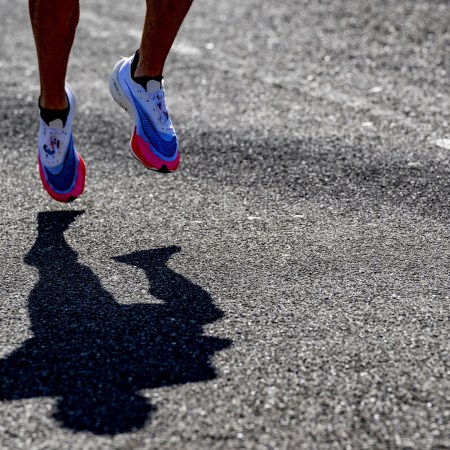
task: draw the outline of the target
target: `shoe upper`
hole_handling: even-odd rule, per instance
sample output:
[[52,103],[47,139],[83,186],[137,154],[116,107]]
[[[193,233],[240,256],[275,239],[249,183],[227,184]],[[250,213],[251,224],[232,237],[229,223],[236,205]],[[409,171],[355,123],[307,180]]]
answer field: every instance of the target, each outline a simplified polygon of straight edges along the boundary
[[166,158],[170,158],[175,155],[178,147],[176,134],[165,102],[165,95],[164,82],[159,82],[155,80],[149,80],[145,89],[131,78],[131,74],[130,70],[132,58],[127,58],[120,69],[119,80],[125,93],[129,98],[135,111],[135,116],[137,131],[138,135],[144,138],[149,142],[152,148],[161,155]]
[[76,153],[73,142],[72,129],[72,122],[75,111],[76,105],[74,96],[70,89],[66,87],[66,92],[69,103],[70,110],[65,124],[59,119],[53,120],[48,124],[41,118],[39,118],[38,148],[39,160],[47,180],[53,189],[62,192],[69,190],[75,182],[77,165]]

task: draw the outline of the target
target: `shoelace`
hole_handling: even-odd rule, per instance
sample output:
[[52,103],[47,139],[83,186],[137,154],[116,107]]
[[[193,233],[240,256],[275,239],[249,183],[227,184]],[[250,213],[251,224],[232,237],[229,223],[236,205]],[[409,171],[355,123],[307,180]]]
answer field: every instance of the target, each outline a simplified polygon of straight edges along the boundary
[[171,122],[170,119],[165,102],[165,98],[164,91],[161,89],[153,93],[152,100],[157,106],[158,108],[159,114],[158,121],[165,125],[169,127],[171,126]]
[[49,149],[55,153],[52,154],[47,152],[48,157],[53,157],[56,152],[60,147],[61,143],[60,136],[66,134],[65,129],[55,128],[47,126],[47,136],[48,136],[46,144]]

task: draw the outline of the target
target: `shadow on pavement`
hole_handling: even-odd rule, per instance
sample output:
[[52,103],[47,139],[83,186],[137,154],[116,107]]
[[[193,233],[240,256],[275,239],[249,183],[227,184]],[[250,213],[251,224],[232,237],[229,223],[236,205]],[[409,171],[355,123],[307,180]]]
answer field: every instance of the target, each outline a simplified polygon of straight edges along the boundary
[[229,346],[229,340],[204,336],[202,326],[220,319],[223,315],[206,291],[170,269],[166,264],[170,257],[181,250],[175,246],[137,252],[115,258],[119,262],[142,268],[149,280],[151,295],[165,303],[120,305],[102,286],[96,275],[89,268],[77,262],[77,254],[66,242],[63,233],[81,212],[71,211],[38,213],[38,238],[24,261],[39,269],[39,280],[29,296],[29,311],[33,337],[6,358],[0,361],[0,400],[8,400],[48,396],[59,398],[53,415],[62,425],[74,430],[113,435],[142,427],[154,408],[138,390],[213,379],[216,375],[210,359],[214,353]]

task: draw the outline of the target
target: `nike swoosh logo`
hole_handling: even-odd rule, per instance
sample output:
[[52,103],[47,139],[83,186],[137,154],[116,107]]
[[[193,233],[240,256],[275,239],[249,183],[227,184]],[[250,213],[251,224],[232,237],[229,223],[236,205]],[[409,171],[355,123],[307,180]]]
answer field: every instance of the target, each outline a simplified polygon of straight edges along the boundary
[[[175,139],[174,135],[169,141],[165,139],[155,126],[150,116],[148,115],[140,101],[134,96],[131,89],[126,81],[125,82],[126,84],[139,115],[142,122],[148,126],[149,125],[161,140],[167,143],[171,142]],[[146,136],[149,141],[153,141],[154,137],[148,135],[146,131],[147,127],[143,126],[143,130]]]
[[75,150],[73,146],[73,142],[72,137],[61,169],[61,171],[57,174],[52,174],[44,165],[44,169],[48,180],[53,187],[60,191],[65,191],[69,189],[74,182],[76,174],[76,161]]

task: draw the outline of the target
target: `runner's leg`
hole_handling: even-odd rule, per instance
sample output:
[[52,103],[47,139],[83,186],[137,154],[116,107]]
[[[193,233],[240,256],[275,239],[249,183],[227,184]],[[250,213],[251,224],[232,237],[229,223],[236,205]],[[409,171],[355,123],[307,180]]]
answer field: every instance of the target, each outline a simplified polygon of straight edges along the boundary
[[38,60],[41,89],[40,106],[49,109],[60,110],[68,106],[65,88],[65,80],[70,51],[74,40],[75,32],[79,18],[79,0],[29,0],[29,11],[36,45]]
[[155,76],[162,75],[165,61],[181,25],[192,3],[192,0],[147,0],[147,10],[139,53],[140,56],[138,65],[133,75],[137,77],[144,76]]
[[162,76],[165,61],[180,27],[191,5],[192,0],[147,0],[147,10],[140,48],[133,56],[121,59],[114,68],[111,74],[109,83],[110,91],[115,101],[130,114],[135,124],[130,143],[131,152],[146,168],[166,173],[175,171],[179,167],[180,155],[177,137],[165,103],[165,91]]
[[72,124],[76,109],[76,100],[73,91],[65,82],[68,62],[79,18],[79,0],[29,0],[29,12],[37,51],[41,91],[39,102],[38,161],[40,177],[44,187],[50,196],[55,200],[62,202],[69,202],[79,197],[84,189],[86,171],[84,161],[75,149],[72,132]]

